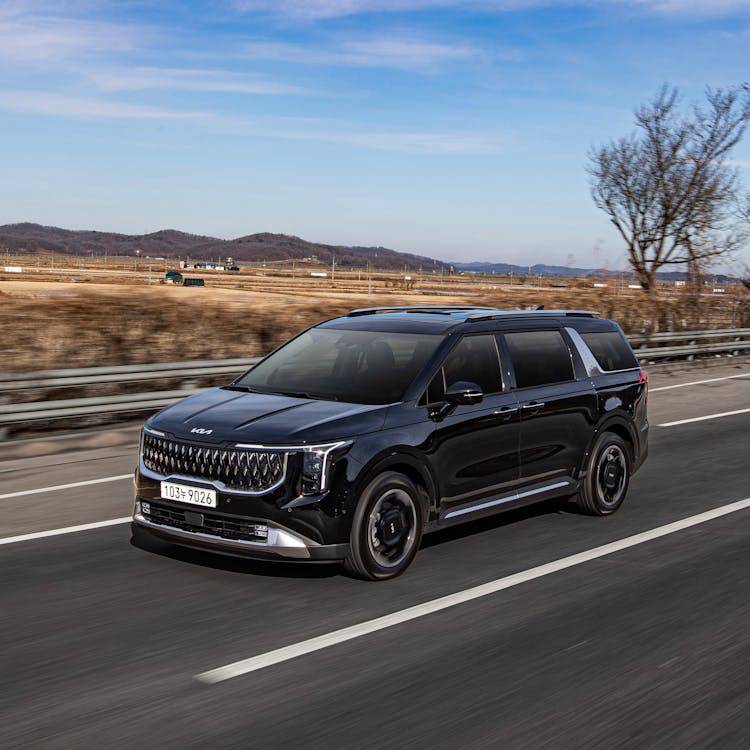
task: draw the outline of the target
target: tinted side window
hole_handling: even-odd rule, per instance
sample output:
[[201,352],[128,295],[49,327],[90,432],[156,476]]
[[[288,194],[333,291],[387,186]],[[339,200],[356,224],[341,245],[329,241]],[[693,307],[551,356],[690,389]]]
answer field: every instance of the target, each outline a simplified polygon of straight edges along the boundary
[[603,370],[611,371],[635,368],[639,366],[630,346],[619,331],[612,331],[608,332],[602,332],[582,333],[581,336]]
[[505,334],[505,337],[515,372],[517,387],[522,388],[572,380],[574,376],[572,361],[567,345],[558,331],[535,331]]
[[499,393],[502,389],[502,379],[498,352],[494,337],[490,335],[465,336],[448,357],[444,365],[445,385],[449,387],[456,382],[463,381],[474,383],[480,386],[484,394]]

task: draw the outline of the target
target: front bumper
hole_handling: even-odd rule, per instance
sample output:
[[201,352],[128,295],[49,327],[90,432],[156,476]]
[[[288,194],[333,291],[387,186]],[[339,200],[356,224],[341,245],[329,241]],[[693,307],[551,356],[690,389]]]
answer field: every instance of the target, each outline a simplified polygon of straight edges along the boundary
[[349,544],[320,544],[300,534],[277,524],[268,523],[267,539],[262,540],[232,539],[216,534],[181,528],[161,521],[157,522],[147,517],[141,510],[139,501],[137,500],[132,523],[134,530],[147,533],[151,536],[171,543],[221,554],[258,559],[271,559],[295,561],[341,561],[348,555]]

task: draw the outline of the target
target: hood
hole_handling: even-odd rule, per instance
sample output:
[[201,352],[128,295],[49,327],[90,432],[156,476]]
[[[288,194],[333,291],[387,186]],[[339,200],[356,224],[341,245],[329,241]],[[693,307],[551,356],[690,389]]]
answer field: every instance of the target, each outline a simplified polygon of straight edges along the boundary
[[[382,427],[388,406],[379,405],[363,405],[292,397],[270,394],[246,393],[217,388],[212,389],[190,396],[164,409],[149,420],[149,426],[178,438],[207,443],[241,442],[274,445],[326,442],[376,431]],[[197,428],[204,432],[191,432]]]

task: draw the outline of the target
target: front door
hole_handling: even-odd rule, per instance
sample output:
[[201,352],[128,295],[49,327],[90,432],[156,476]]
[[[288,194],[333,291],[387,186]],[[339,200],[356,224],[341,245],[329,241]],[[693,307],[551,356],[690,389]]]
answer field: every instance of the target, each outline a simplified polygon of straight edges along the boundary
[[[482,389],[485,398],[479,404],[458,406],[452,413],[437,419],[429,453],[435,476],[439,477],[440,519],[457,520],[484,510],[475,506],[513,493],[520,477],[519,458],[520,413],[517,399],[503,380],[496,340],[492,334],[479,334],[464,337],[451,352],[427,391],[435,405],[433,413],[437,411],[447,387],[459,381],[474,383]],[[494,504],[486,506],[490,512],[498,509]]]

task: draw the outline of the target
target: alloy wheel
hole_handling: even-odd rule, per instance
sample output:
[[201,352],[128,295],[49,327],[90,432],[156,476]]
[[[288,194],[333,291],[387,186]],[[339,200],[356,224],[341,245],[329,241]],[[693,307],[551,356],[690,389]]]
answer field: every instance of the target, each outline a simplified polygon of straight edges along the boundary
[[404,489],[392,488],[382,493],[374,504],[369,515],[367,533],[367,539],[369,550],[374,560],[382,567],[389,568],[398,566],[412,550],[417,536],[417,514],[413,499]]

